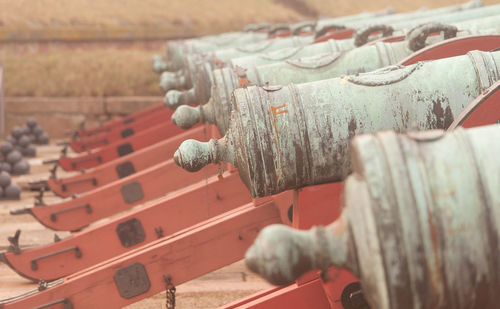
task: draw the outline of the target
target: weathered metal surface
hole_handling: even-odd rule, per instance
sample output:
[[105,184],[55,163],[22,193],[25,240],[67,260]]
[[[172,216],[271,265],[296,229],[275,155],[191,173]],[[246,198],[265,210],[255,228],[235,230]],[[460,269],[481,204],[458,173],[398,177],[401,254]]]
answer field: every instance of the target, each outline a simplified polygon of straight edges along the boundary
[[460,126],[466,128],[489,125],[492,124],[500,124],[500,81],[498,81],[486,90],[465,108],[462,112],[449,127],[448,130],[452,130]]
[[152,58],[152,63],[153,71],[159,73],[166,71],[168,68],[168,63],[162,56],[158,55],[153,55]]
[[269,37],[267,33],[253,32],[233,32],[218,35],[214,35],[205,37],[179,41],[171,41],[167,42],[167,49],[168,61],[167,70],[176,71],[182,68],[186,55],[193,53],[213,51],[218,49],[229,48],[263,40],[265,40]]
[[[177,71],[182,68],[185,62],[184,58],[190,53],[207,52],[226,48],[237,47],[246,44],[263,40],[268,38],[268,32],[262,37],[258,31],[255,31],[249,35],[243,36],[238,32],[204,37],[181,41],[173,41],[167,43],[167,52],[169,59],[167,67],[167,70]],[[332,23],[337,24],[362,20],[367,20],[393,13],[393,9],[387,9],[376,12],[371,12],[339,17],[328,19],[322,19],[317,22],[322,23],[320,27],[327,26]],[[286,30],[288,27],[284,25]],[[257,32],[257,35],[252,34]],[[199,45],[197,43],[201,41]]]
[[500,140],[500,126],[494,125],[466,130],[460,129],[444,134],[441,130],[400,135],[390,132],[356,137],[351,146],[354,174],[347,179],[344,194],[346,207],[341,218],[327,227],[317,227],[307,231],[295,231],[282,226],[272,226],[263,230],[246,256],[248,266],[276,284],[290,283],[303,273],[311,269],[322,269],[334,265],[351,269],[360,277],[364,294],[372,308],[423,308],[492,309],[498,307],[498,291],[500,287],[500,266],[498,262],[500,230],[498,226],[500,222],[500,166],[497,159],[500,155],[500,143],[491,143]]
[[174,110],[175,109],[179,106],[184,105],[186,105],[195,104],[197,101],[194,88],[190,88],[190,89],[183,91],[174,90],[170,90],[166,93],[164,98],[163,101],[165,105]]
[[409,32],[407,36],[408,44],[408,48],[412,51],[416,51],[421,49],[425,47],[428,36],[433,33],[439,32],[443,33],[444,40],[456,37],[458,31],[457,27],[449,25],[445,25],[441,23],[427,23],[429,24],[422,25],[418,27],[413,29]]
[[394,28],[388,25],[380,24],[376,24],[378,25],[372,25],[358,29],[359,30],[355,32],[353,36],[354,41],[354,45],[357,47],[361,46],[367,43],[369,39],[370,38],[368,37],[374,33],[382,32],[382,37],[387,37],[392,35],[394,31]]
[[[188,129],[198,122],[206,122],[216,124],[221,134],[225,134],[229,126],[232,107],[231,101],[232,93],[235,89],[252,85],[278,84],[301,83],[316,81],[339,76],[343,74],[353,74],[372,71],[382,67],[395,64],[414,52],[410,49],[416,44],[422,45],[424,40],[428,44],[435,43],[443,38],[438,36],[425,40],[430,28],[434,31],[457,29],[452,26],[432,23],[424,25],[414,30],[409,40],[391,43],[379,42],[375,44],[354,49],[344,53],[329,53],[306,58],[292,59],[275,64],[260,66],[249,66],[247,70],[241,67],[217,69],[212,72],[213,77],[212,96],[208,103],[197,107],[181,106],[175,111],[172,117],[174,123],[184,129]],[[469,34],[471,31],[458,32],[460,36]],[[500,17],[497,22],[500,28]],[[469,50],[474,47],[469,45]],[[415,43],[417,37],[419,42]],[[319,43],[311,46],[323,44]]]
[[[352,40],[327,40],[329,41],[319,43],[289,47],[270,52],[260,53],[253,55],[229,59],[222,65],[234,68],[238,66],[245,68],[280,62],[290,59],[294,59],[326,53],[348,50],[353,48]],[[195,87],[207,89],[211,87],[212,82],[212,71],[215,67],[210,64],[200,67],[198,56],[193,56],[188,59],[189,63],[187,71],[194,73],[190,75],[197,81]],[[205,104],[207,101],[197,96],[194,87],[188,92],[180,93],[174,90],[170,90],[165,97],[165,104],[170,108],[174,109],[181,105],[198,104]]]
[[173,89],[186,89],[190,87],[191,85],[190,79],[186,77],[186,75],[183,71],[179,71],[175,72],[164,71],[160,76],[160,80],[159,85],[162,90],[167,91]]
[[260,197],[308,185],[340,180],[344,178],[350,170],[348,156],[348,141],[353,135],[387,129],[402,131],[414,128],[419,129],[447,128],[465,107],[484,90],[499,79],[500,52],[493,53],[473,51],[464,56],[449,58],[403,67],[394,66],[367,73],[296,85],[240,88],[234,91],[234,110],[231,116],[231,126],[223,139],[202,143],[192,140],[184,141],[174,155],[174,161],[187,170],[197,170],[207,164],[228,161],[238,168],[240,176],[254,197]]
[[242,31],[245,32],[263,32],[267,33],[271,28],[271,25],[268,23],[259,23],[255,24],[250,24],[244,27]]
[[[189,79],[194,89],[194,96],[181,100],[190,104],[205,104],[211,96],[211,87],[213,83],[212,70],[223,67],[233,67],[240,66],[244,68],[250,68],[272,62],[282,61],[334,51],[347,51],[367,42],[368,35],[381,29],[386,37],[392,34],[384,24],[364,29],[360,29],[352,39],[335,40],[304,46],[279,50],[269,54],[255,55],[250,57],[226,59],[223,57],[214,62],[215,57],[196,55],[188,57],[185,73],[189,75]],[[412,52],[426,45],[426,33],[431,33],[438,29],[444,33],[442,39],[454,37],[453,25],[460,29],[465,29],[460,35],[480,33],[485,30],[499,27],[499,16],[493,14],[500,14],[500,7],[490,7],[491,11],[484,11],[478,12],[474,16],[484,14],[488,16],[460,22],[456,22],[452,25],[437,24],[429,19],[426,26],[412,22],[408,24],[407,29],[414,27],[409,34],[410,49],[403,50],[407,56]],[[183,96],[166,96],[165,101],[168,107],[175,108],[180,105],[179,101]],[[448,21],[463,20],[464,16],[449,16]],[[167,89],[175,88],[175,82],[171,81]],[[393,56],[390,46],[385,57]],[[387,62],[383,65],[388,65],[395,62]],[[373,66],[372,70],[382,66]],[[433,37],[430,42],[437,41]]]
[[413,53],[397,63],[401,65],[407,65],[414,64],[420,61],[425,61],[437,59],[444,57],[452,57],[462,55],[467,52],[473,50],[489,51],[494,50],[500,45],[499,37],[500,27],[490,32],[495,34],[486,34],[491,31],[485,30],[477,31],[481,34],[456,38],[430,45],[418,51]]
[[475,19],[487,17],[500,14],[500,5],[492,5],[490,6],[474,8],[446,14],[440,14],[439,16],[435,16],[405,20],[398,22],[389,24],[396,30],[402,30],[404,29],[409,30],[413,28],[417,27],[424,23],[426,23],[438,21],[442,23],[455,23],[464,22]]
[[[378,16],[374,16],[371,18],[361,18],[354,20],[332,19],[334,20],[327,19],[319,20],[316,28],[320,32],[323,27],[333,24],[341,24],[347,27],[358,29],[358,28],[375,24],[383,24],[390,25],[398,22],[422,18],[428,18],[450,13],[482,7],[482,1],[477,1],[473,0],[462,4],[427,10],[419,10],[405,13],[389,14],[382,14]],[[390,8],[385,11],[390,13]]]
[[[267,38],[267,33],[264,38],[261,33],[251,32],[235,32],[218,35],[180,41],[172,41],[167,43],[167,52],[169,59],[167,63],[167,70],[172,70],[177,71],[183,67],[184,60],[187,55],[193,53],[213,51],[218,49],[234,47],[253,42],[257,42]],[[426,17],[431,17],[452,12],[456,12],[476,7],[482,6],[481,1],[472,1],[464,4],[425,11],[419,11],[411,13],[397,14],[386,16],[392,10],[384,10],[380,12],[359,14],[351,16],[319,20],[315,30],[319,30],[326,26],[330,26],[333,24],[340,25],[344,24],[356,28],[375,23],[386,23],[386,24]]]
[[179,88],[178,86],[192,85],[194,87],[195,95],[200,104],[207,102],[210,97],[210,90],[211,84],[210,77],[212,70],[222,66],[226,66],[225,61],[235,58],[267,52],[279,50],[284,48],[304,46],[313,43],[314,38],[311,34],[307,36],[295,36],[282,38],[278,38],[241,46],[240,47],[213,51],[200,54],[192,54],[186,57],[185,72],[171,73],[164,76],[178,76],[175,78],[163,79],[164,83],[162,89],[167,90]]

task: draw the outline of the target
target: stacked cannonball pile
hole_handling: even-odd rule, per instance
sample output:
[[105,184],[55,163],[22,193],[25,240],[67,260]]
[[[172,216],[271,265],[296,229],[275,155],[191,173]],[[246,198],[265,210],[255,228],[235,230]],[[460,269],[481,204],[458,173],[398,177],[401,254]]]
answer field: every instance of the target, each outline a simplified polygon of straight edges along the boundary
[[7,137],[7,140],[15,146],[19,146],[20,150],[22,151],[23,155],[31,157],[36,156],[36,149],[28,144],[44,145],[49,143],[49,135],[40,127],[35,119],[29,119],[24,126],[20,127],[14,127],[11,132],[11,135]]
[[4,142],[0,147],[0,152],[2,155],[2,162],[0,162],[0,170],[14,175],[20,175],[29,173],[30,167],[27,161],[22,160],[22,154],[20,150],[19,150],[9,142]]
[[39,145],[45,145],[49,143],[49,139],[50,139],[49,135],[40,127],[35,119],[29,119],[26,123],[26,124],[23,128],[25,134],[30,138],[30,142]]
[[36,149],[33,144],[47,144],[49,141],[49,137],[47,133],[43,131],[43,130],[34,119],[29,119],[23,127],[14,127],[4,143],[0,147],[0,152],[2,156],[2,160],[0,162],[0,170],[15,175],[20,175],[29,173],[30,167],[27,161],[22,160],[22,157],[36,157]]
[[20,188],[16,185],[12,183],[11,182],[11,177],[8,172],[2,171],[0,173],[0,200],[16,200],[20,199]]
[[27,125],[23,127],[14,127],[11,132],[11,136],[8,136],[6,140],[13,146],[13,149],[19,151],[23,156],[28,157],[36,157],[36,149],[32,144],[32,140],[29,134],[29,129]]

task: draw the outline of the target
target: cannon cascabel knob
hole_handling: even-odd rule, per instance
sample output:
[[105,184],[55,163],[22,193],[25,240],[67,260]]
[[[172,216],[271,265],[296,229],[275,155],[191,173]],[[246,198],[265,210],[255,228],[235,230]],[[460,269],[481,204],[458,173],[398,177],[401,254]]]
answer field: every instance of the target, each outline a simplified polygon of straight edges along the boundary
[[194,107],[183,105],[178,107],[171,117],[173,123],[183,129],[188,129],[200,121],[201,115],[200,107]]
[[234,156],[232,147],[228,147],[228,137],[224,137],[221,139],[212,139],[208,142],[200,142],[192,139],[184,141],[177,150],[174,155],[174,162],[181,167],[190,172],[195,172],[199,170],[210,163],[217,164],[223,161],[234,164]]
[[259,274],[275,285],[289,285],[302,275],[313,269],[317,269],[325,271],[332,266],[337,266],[351,269],[349,253],[349,239],[347,229],[345,230],[342,217],[327,227],[318,226],[306,231],[297,230],[286,226],[277,224],[267,227],[261,231],[251,247],[246,251],[245,262],[249,269]]
[[189,90],[183,91],[173,90],[169,90],[166,94],[164,98],[164,104],[168,107],[172,109],[176,109],[178,107],[182,105],[186,105],[195,104],[196,100],[194,88],[190,88]]
[[388,309],[446,308],[469,309],[481,301],[480,309],[496,309],[500,283],[497,260],[499,248],[490,241],[500,238],[499,221],[490,219],[500,213],[493,205],[499,205],[500,193],[498,189],[500,169],[497,158],[500,154],[500,143],[490,143],[500,139],[500,125],[491,125],[468,129],[457,128],[445,134],[441,131],[424,131],[398,135],[390,131],[355,137],[350,144],[354,173],[345,180],[343,196],[345,206],[339,219],[322,229],[316,228],[307,231],[270,227],[263,229],[246,255],[248,266],[275,284],[284,284],[295,281],[301,273],[328,265],[344,267],[350,264],[350,269],[360,280],[364,294],[371,308]]
[[172,116],[172,120],[175,124],[181,128],[185,129],[189,129],[197,123],[208,123],[212,124],[216,123],[215,115],[214,114],[212,101],[210,100],[207,104],[194,107],[183,105],[179,106],[173,114]]
[[187,88],[187,80],[184,75],[182,71],[172,72],[165,71],[167,72],[163,72],[160,76],[160,81],[159,85],[162,90],[167,91],[174,89],[182,89]]
[[168,63],[159,55],[153,55],[152,58],[152,63],[153,71],[159,73],[161,73],[167,70],[168,68]]
[[172,109],[178,108],[176,107],[179,106],[178,101],[179,103],[179,98],[182,92],[174,89],[175,90],[171,90],[167,91],[164,97],[163,102],[166,106]]

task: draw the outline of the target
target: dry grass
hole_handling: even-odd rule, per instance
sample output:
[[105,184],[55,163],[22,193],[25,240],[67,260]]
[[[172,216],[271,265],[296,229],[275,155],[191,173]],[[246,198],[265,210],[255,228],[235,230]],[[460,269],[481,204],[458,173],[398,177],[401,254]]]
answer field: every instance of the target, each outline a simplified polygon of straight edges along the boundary
[[[0,29],[31,29],[85,27],[112,29],[119,27],[159,26],[167,25],[178,34],[199,33],[197,34],[212,33],[241,29],[246,24],[259,21],[280,22],[310,18],[297,13],[297,8],[306,7],[306,11],[325,16],[337,16],[381,9],[391,4],[396,11],[407,11],[424,7],[437,7],[465,2],[453,0],[426,0],[422,1],[404,0],[397,1],[387,0],[370,1],[366,0],[339,0],[335,1],[313,0],[255,0],[251,1],[217,0],[115,0],[98,1],[78,0],[0,0]],[[67,51],[54,49],[44,54],[26,53],[0,48],[0,60],[5,68],[5,96],[115,96],[138,95],[162,95],[157,85],[159,77],[151,71],[150,57],[154,52],[138,48],[123,49],[98,47],[88,50]],[[485,4],[491,4],[498,0],[485,0]]]
[[147,50],[102,48],[93,50],[62,51],[43,54],[29,54],[17,55],[9,53],[0,56],[0,60],[4,67],[4,88],[6,96],[118,96],[147,95],[161,95],[158,85],[158,75],[151,70],[151,60],[152,52]]
[[[375,1],[361,0],[354,1],[350,0],[327,1],[321,0],[254,0],[250,1],[218,0],[110,0],[103,1],[71,0],[64,1],[56,0],[0,0],[0,28],[24,28],[65,27],[112,27],[176,25],[188,29],[194,29],[197,33],[214,32],[240,28],[248,23],[258,21],[281,22],[296,20],[303,18],[294,8],[302,6],[313,12],[327,16],[337,16],[356,13],[363,11],[377,10],[389,5],[398,11],[404,11],[417,9],[423,6],[436,7],[460,3],[467,1],[447,0],[422,1],[404,0],[397,1],[389,0],[379,0]],[[497,0],[485,0],[486,4],[493,4]]]
[[54,0],[0,0],[0,27],[9,28],[17,28],[69,27],[108,27],[147,26],[176,25],[200,33],[238,29],[251,22],[266,20],[280,22],[299,19],[300,15],[295,12],[269,0],[236,1],[232,0],[110,0],[103,1],[71,0],[66,1]]

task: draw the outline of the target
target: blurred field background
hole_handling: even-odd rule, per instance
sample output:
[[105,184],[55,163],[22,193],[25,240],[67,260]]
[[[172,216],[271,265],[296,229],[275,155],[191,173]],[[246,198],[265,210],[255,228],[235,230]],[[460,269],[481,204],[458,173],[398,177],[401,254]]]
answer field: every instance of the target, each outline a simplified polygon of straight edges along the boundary
[[[410,0],[381,0],[377,1],[359,0],[257,0],[247,1],[225,0],[115,0],[98,1],[77,0],[0,0],[0,61],[4,67],[4,90],[6,96],[40,96],[57,97],[80,96],[141,96],[162,95],[157,85],[159,76],[151,71],[151,54],[163,52],[165,39],[184,37],[241,29],[248,23],[266,21],[272,23],[306,20],[324,16],[338,16],[382,9],[390,5],[398,12],[456,4],[465,1],[439,0],[414,1]],[[36,43],[35,41],[55,35],[68,39],[47,43]],[[93,34],[99,39],[94,42],[88,39]],[[486,0],[484,4],[491,4],[496,0]],[[115,36],[117,41],[104,39]],[[129,39],[137,34],[137,41]],[[120,40],[125,34],[129,40]]]

